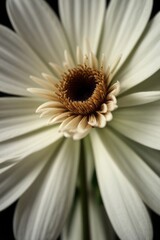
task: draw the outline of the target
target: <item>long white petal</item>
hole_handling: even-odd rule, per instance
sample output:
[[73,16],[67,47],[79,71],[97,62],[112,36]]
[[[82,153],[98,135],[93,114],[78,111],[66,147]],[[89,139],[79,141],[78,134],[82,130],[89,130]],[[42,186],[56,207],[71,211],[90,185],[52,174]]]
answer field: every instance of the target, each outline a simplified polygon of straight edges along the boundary
[[54,62],[62,64],[64,57],[64,50],[67,49],[68,51],[68,45],[63,30],[59,21],[56,15],[47,4],[42,0],[36,1],[30,0],[24,1],[26,0],[8,0],[7,5],[9,16],[12,22],[15,29],[41,58],[46,62],[44,63]]
[[97,205],[100,203],[96,203],[96,201],[91,197],[90,196],[89,207],[89,217],[90,221],[91,235],[91,239],[95,240],[99,239],[100,240],[112,240],[114,239],[113,228],[112,228],[110,223],[108,219],[105,217],[106,213],[103,214],[103,211],[100,205]]
[[[91,239],[94,240],[114,240],[114,235],[113,230],[109,221],[108,218],[105,218],[106,214],[104,209],[102,209],[98,202],[96,202],[94,198],[91,194],[88,199],[89,203],[89,213],[90,231]],[[83,238],[83,228],[81,205],[79,198],[73,209],[73,212],[69,215],[71,215],[63,231],[62,238],[62,240],[82,240]]]
[[121,2],[118,0],[112,0],[107,11],[104,27],[102,38],[102,42],[100,52],[105,54],[108,65],[112,65],[119,57],[121,57],[120,61],[118,69],[126,59],[131,52],[141,35],[149,19],[152,7],[152,0],[140,0],[142,1],[134,0],[121,0]]
[[134,93],[144,91],[160,91],[160,80],[159,82],[160,76],[160,70],[158,70],[158,71],[144,81],[130,89],[131,90],[127,91],[127,95],[129,93]]
[[160,150],[160,143],[159,139],[160,135],[160,110],[159,112],[160,105],[160,101],[156,101],[156,102],[151,103],[140,106],[127,108],[121,108],[123,109],[118,108],[118,110],[114,112],[113,119],[111,123],[110,121],[110,126],[111,126],[118,131],[127,137],[144,145],[154,149]]
[[24,195],[19,202],[16,211],[14,221],[14,232],[17,240],[22,240],[57,239],[57,238],[61,231],[69,211],[71,205],[76,184],[79,154],[79,142],[74,142],[71,140],[66,140],[55,156],[53,160],[50,161],[42,173],[37,180],[31,187]]
[[0,99],[0,117],[1,119],[10,118],[14,116],[26,116],[29,114],[33,113],[37,108],[37,107],[43,103],[43,100],[36,98],[20,97],[22,98],[16,97],[3,97],[1,98]]
[[105,1],[103,0],[83,0],[79,1],[75,0],[59,0],[60,15],[65,29],[71,45],[72,46],[72,50],[75,52],[77,45],[83,48],[84,46],[84,40],[88,40],[91,47],[92,51],[96,52],[97,50],[101,32],[105,10]]
[[88,184],[90,184],[93,176],[94,170],[94,163],[93,159],[94,159],[93,155],[93,151],[91,146],[90,139],[87,137],[85,137],[83,141],[84,141],[84,146],[85,158],[87,173],[87,178]]
[[153,170],[160,178],[160,154],[159,150],[155,150],[142,145],[134,141],[132,141],[128,139],[127,138],[127,142],[136,153],[149,165],[152,170],[153,168]]
[[69,214],[71,215],[67,221],[67,222],[62,233],[62,237],[61,235],[62,240],[82,240],[82,234],[83,236],[82,229],[82,220],[81,213],[82,215],[80,202],[79,200],[73,208],[73,213]]
[[39,117],[35,112],[37,108],[42,102],[41,100],[32,98],[26,98],[24,97],[20,99],[19,97],[17,98],[13,97],[2,97],[4,98],[0,98],[0,120],[1,118],[0,125],[0,142],[5,141],[10,139],[36,130],[43,127],[47,126],[47,120],[41,119]]
[[118,100],[118,107],[129,107],[134,106],[141,105],[152,102],[159,100],[160,100],[160,91],[150,91],[146,92],[140,92],[129,94],[125,96],[119,97]]
[[55,144],[51,149],[51,147],[33,154],[27,157],[7,170],[3,172],[0,176],[0,210],[1,210],[7,207],[20,197],[33,182],[42,170],[49,159],[54,150],[54,149],[57,145]]
[[61,135],[58,131],[58,127],[54,127],[47,127],[40,130],[42,131],[35,131],[16,138],[10,139],[12,140],[5,141],[0,144],[0,163],[2,163],[6,161],[18,161],[33,153],[45,148],[50,145],[62,138],[62,133]]
[[120,83],[121,89],[121,93],[133,87],[142,82],[146,79],[148,78],[160,69],[160,27],[159,29],[160,21],[160,13],[158,13],[153,19],[147,27],[140,41],[132,54],[126,62],[116,77]]
[[108,131],[104,131],[100,134],[105,142],[105,146],[107,150],[110,154],[116,163],[128,178],[134,185],[142,197],[142,198],[146,203],[149,207],[159,214],[160,214],[160,177],[155,174],[150,167],[148,167],[146,163],[142,160],[144,159],[138,156],[128,145],[118,137],[115,136],[111,131],[107,130]]
[[17,35],[12,31],[6,28],[7,27],[0,26],[0,60],[1,58],[0,65],[0,91],[2,91],[13,94],[23,96],[31,96],[31,94],[26,90],[28,87],[32,87],[36,86],[34,82],[30,80],[30,75],[32,75],[40,77],[42,72],[50,73],[48,69],[34,53],[28,45]]
[[126,240],[130,239],[135,240],[139,240],[143,239],[152,240],[152,228],[149,216],[145,207],[140,198],[138,194],[130,183],[123,174],[119,168],[115,163],[112,154],[105,149],[105,144],[100,137],[95,131],[91,131],[91,140],[93,145],[93,149],[95,157],[96,171],[100,189],[103,201],[108,214],[114,228],[120,238],[121,239]]

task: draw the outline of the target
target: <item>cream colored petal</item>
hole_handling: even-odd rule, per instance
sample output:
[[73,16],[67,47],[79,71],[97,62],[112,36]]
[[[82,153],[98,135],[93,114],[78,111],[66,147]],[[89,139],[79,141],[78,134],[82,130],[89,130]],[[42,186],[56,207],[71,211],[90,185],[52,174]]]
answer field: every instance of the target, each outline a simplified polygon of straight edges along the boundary
[[160,162],[160,157],[159,153],[160,154],[159,150],[155,150],[147,147],[135,142],[136,141],[132,141],[128,139],[127,138],[127,143],[146,163],[152,170],[153,168],[153,170],[160,178],[160,167],[159,160]]
[[160,110],[159,112],[160,105],[160,101],[156,101],[156,102],[151,103],[140,106],[127,108],[121,108],[123,109],[118,108],[118,110],[114,112],[113,119],[110,123],[110,127],[111,126],[119,132],[126,136],[127,137],[135,141],[151,148],[159,150],[160,148],[160,143],[159,139],[160,133],[160,126],[159,128],[160,123],[159,118],[160,120]]
[[134,0],[121,0],[121,4],[118,0],[112,0],[107,11],[103,32],[102,37],[102,42],[100,48],[100,54],[104,53],[106,57],[107,63],[111,68],[114,63],[119,62],[116,70],[122,65],[133,49],[144,30],[149,19],[152,8],[153,0],[140,0],[142,1]]
[[125,96],[123,96],[119,98],[118,99],[118,107],[129,107],[141,105],[145,104],[159,100],[160,100],[160,91],[150,91],[146,92],[141,92],[129,94]]
[[82,227],[81,210],[81,206],[79,201],[78,201],[73,208],[73,212],[69,215],[71,215],[66,223],[63,231],[61,236],[62,240],[82,240],[82,235],[83,235],[82,231]]
[[25,158],[21,161],[16,164],[12,167],[11,167],[0,175],[0,208],[1,210],[7,207],[14,202],[27,190],[37,177],[40,173],[46,164],[54,150],[57,145],[55,144],[54,146],[47,148],[46,149],[30,155]]
[[95,131],[91,131],[91,140],[94,153],[97,177],[104,205],[114,228],[120,239],[127,240],[129,239],[136,240],[146,239],[151,240],[153,236],[151,222],[148,214],[146,209],[134,187],[132,186],[130,182],[122,172],[116,164],[113,156],[111,150],[109,153],[106,148],[106,144]]
[[97,113],[97,118],[96,116],[97,122],[97,126],[100,128],[104,128],[107,122],[106,123],[106,119],[104,115],[98,112]]
[[87,175],[88,185],[91,184],[92,179],[94,171],[94,157],[92,148],[91,144],[90,139],[89,137],[85,137],[83,141],[84,141],[84,150],[86,165],[87,174],[85,175]]
[[[94,240],[112,240],[116,239],[114,237],[113,230],[110,223],[108,219],[106,220],[104,216],[106,213],[102,212],[104,211],[99,204],[95,200],[93,196],[89,196],[88,201],[89,199],[89,215],[90,229],[91,239]],[[79,199],[78,200],[74,207],[73,208],[73,212],[69,215],[71,215],[68,221],[62,234],[62,240],[82,240],[83,238],[83,228],[82,224],[83,224],[82,220],[81,203]]]
[[16,137],[21,136],[28,133],[35,131],[46,126],[47,125],[47,121],[43,119],[41,119],[34,113],[31,114],[26,116],[24,116],[22,115],[17,117],[13,116],[12,118],[6,118],[0,121],[0,142],[6,141]]
[[78,132],[82,132],[87,128],[88,124],[87,118],[88,117],[84,116],[79,123],[77,127]]
[[47,147],[62,138],[62,133],[61,135],[58,131],[58,127],[57,126],[53,127],[47,127],[40,130],[42,131],[35,131],[16,138],[10,139],[12,140],[5,141],[0,144],[0,161],[1,163],[7,161],[12,160],[20,160],[31,154]]
[[14,116],[26,116],[32,114],[41,103],[42,105],[43,101],[40,99],[36,98],[20,97],[22,98],[16,97],[2,97],[4,98],[0,98],[0,115],[1,119],[11,118]]
[[157,213],[160,214],[160,177],[155,174],[152,170],[143,160],[144,159],[140,157],[125,143],[127,143],[127,139],[125,139],[125,142],[123,141],[109,130],[101,132],[101,134],[102,138],[105,143],[106,150],[110,153],[115,162],[135,187],[146,204]]
[[0,124],[0,142],[1,142],[20,136],[44,127],[47,125],[47,121],[43,119],[40,119],[38,115],[34,113],[37,107],[41,102],[41,101],[37,99],[27,98],[9,98],[3,97],[5,98],[0,98],[0,115],[1,119]]
[[160,70],[157,71],[157,72],[148,78],[144,81],[132,88],[128,91],[127,90],[127,94],[132,93],[134,93],[144,91],[160,91],[160,80],[159,82],[160,76]]
[[14,232],[16,239],[21,240],[57,239],[62,229],[68,215],[71,206],[76,185],[77,172],[78,168],[79,150],[79,142],[74,142],[71,140],[66,140],[57,153],[49,162],[39,177],[27,192],[23,196],[19,202],[16,211],[14,221]]
[[121,88],[121,93],[135,86],[151,76],[157,71],[160,69],[160,27],[159,29],[160,21],[160,13],[158,13],[149,24],[145,30],[145,31],[137,46],[134,50],[134,51],[128,59],[116,77],[119,80]]
[[84,49],[84,40],[88,40],[90,45],[93,52],[96,52],[98,47],[103,21],[105,10],[105,1],[103,0],[83,0],[79,1],[75,0],[59,0],[60,16],[62,20],[63,25],[67,34],[73,52],[75,52],[77,47],[78,46]]
[[30,79],[30,75],[34,75],[40,77],[41,72],[49,73],[48,69],[34,53],[25,42],[12,31],[6,28],[7,27],[0,26],[0,60],[1,58],[0,67],[0,91],[2,91],[13,94],[23,96],[31,96],[31,94],[26,91],[27,87],[33,87],[37,85]]
[[64,50],[69,48],[68,47],[67,41],[61,25],[56,15],[47,4],[42,0],[37,1],[33,0],[7,0],[7,8],[9,16],[14,27],[17,32],[46,64],[53,61],[57,63],[62,64],[64,57]]
[[71,131],[77,128],[78,125],[81,120],[82,116],[77,115],[79,116],[74,116],[74,118],[69,121],[64,127],[63,129],[64,131],[67,130],[71,130]]

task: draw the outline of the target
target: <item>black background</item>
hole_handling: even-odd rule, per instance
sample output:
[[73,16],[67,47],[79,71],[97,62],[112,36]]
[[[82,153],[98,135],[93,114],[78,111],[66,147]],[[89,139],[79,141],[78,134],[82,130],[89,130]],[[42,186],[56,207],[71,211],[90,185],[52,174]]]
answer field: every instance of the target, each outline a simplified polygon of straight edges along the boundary
[[[12,229],[12,224],[14,211],[16,204],[15,202],[14,204],[9,207],[5,210],[1,212],[0,213],[0,239],[3,240],[14,240]],[[154,240],[160,240],[160,217],[153,212],[151,210],[150,213],[153,225],[154,231]],[[12,29],[12,27],[9,20],[7,15],[5,6],[6,0],[1,0],[0,3],[1,3],[0,8],[0,24],[4,25]],[[160,2],[159,0],[155,0],[154,3],[151,19],[159,10],[160,12],[160,8],[159,4]],[[47,1],[56,12],[58,15],[58,7],[57,0],[49,0]]]

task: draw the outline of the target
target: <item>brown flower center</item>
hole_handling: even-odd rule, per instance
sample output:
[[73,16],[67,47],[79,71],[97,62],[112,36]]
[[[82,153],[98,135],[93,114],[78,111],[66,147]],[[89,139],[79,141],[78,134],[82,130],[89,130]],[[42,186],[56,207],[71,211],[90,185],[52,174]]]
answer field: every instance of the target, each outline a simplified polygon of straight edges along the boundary
[[106,97],[107,93],[107,82],[104,74],[103,71],[91,68],[87,66],[82,65],[78,66],[78,67],[70,69],[62,75],[62,79],[58,85],[57,86],[58,91],[56,93],[58,97],[60,102],[69,110],[73,113],[78,114],[86,115],[91,113],[94,112],[99,109],[101,105],[104,101]]

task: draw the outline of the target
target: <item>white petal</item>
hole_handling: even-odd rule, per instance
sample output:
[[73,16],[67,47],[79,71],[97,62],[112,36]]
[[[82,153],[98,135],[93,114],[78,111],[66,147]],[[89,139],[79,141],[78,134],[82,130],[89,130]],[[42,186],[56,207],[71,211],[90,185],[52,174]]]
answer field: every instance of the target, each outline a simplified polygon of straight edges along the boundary
[[28,77],[31,75],[40,76],[41,72],[49,73],[48,69],[40,60],[23,40],[17,36],[14,32],[0,25],[0,46],[1,44],[0,53],[0,57],[1,61],[0,68],[0,91],[2,91],[13,94],[23,96],[30,96],[31,94],[27,91],[27,87],[32,87],[36,86],[34,82]]
[[159,150],[155,150],[144,146],[139,144],[140,143],[133,142],[135,141],[130,141],[128,138],[127,141],[128,143],[134,151],[153,169],[153,171],[157,173],[158,176],[160,176],[160,154]]
[[154,149],[160,150],[160,143],[159,139],[160,135],[160,110],[159,112],[160,105],[160,101],[155,102],[147,104],[141,106],[119,109],[118,110],[114,112],[113,120],[110,122],[110,126],[111,126],[118,131],[127,137],[144,145],[150,147]]
[[[79,142],[74,142],[71,140],[66,140],[62,147],[59,150],[58,154],[56,154],[55,158],[50,161],[42,173],[37,180],[31,187],[24,195],[19,202],[16,211],[14,221],[14,232],[17,240],[21,240],[56,239],[61,231],[69,211],[71,205],[76,184],[79,154]],[[72,151],[69,150],[72,148]]]
[[110,154],[116,163],[128,178],[134,185],[140,194],[143,199],[149,207],[159,214],[160,214],[160,179],[143,160],[141,157],[140,157],[118,137],[115,136],[112,132],[108,130],[109,131],[103,131],[101,135],[105,144],[106,149]]
[[154,74],[148,78],[144,81],[132,88],[128,91],[126,92],[129,93],[134,93],[142,91],[159,91],[160,89],[160,80],[159,82],[160,76],[160,70],[158,71]]
[[152,228],[148,213],[146,209],[139,196],[133,187],[120,170],[116,165],[112,156],[110,152],[108,152],[98,134],[94,131],[92,131],[91,136],[91,140],[93,145],[93,149],[95,156],[95,160],[97,176],[102,197],[104,204],[112,224],[120,239],[127,240],[129,239],[136,240],[146,239],[151,240],[152,238]]
[[0,115],[1,119],[11,118],[14,116],[27,116],[28,114],[32,114],[36,109],[37,107],[43,103],[43,101],[37,98],[36,99],[34,98],[22,97],[24,98],[14,97],[3,97],[1,98],[0,99]]
[[94,169],[94,164],[93,159],[94,159],[93,155],[93,151],[91,146],[90,139],[87,137],[85,137],[83,141],[85,142],[83,142],[84,144],[84,150],[85,158],[87,173],[87,177],[88,183],[91,183],[93,175]]
[[82,215],[80,202],[79,200],[73,208],[73,213],[71,213],[69,219],[66,224],[62,233],[62,237],[61,235],[62,240],[82,240],[82,234],[83,236],[82,227]]
[[63,135],[58,132],[58,128],[57,126],[55,127],[47,127],[40,130],[42,131],[35,131],[31,133],[26,134],[20,137],[14,138],[10,140],[1,143],[0,146],[0,161],[1,163],[6,161],[13,160],[17,161],[18,160],[22,159],[31,154],[45,148],[55,142],[59,140],[62,136]]
[[35,114],[31,114],[33,115],[23,116],[13,117],[9,119],[4,119],[0,121],[0,142],[1,142],[12,139],[13,138],[24,135],[24,134],[32,132],[43,127],[46,127],[47,123],[48,122],[43,119],[41,119]]
[[94,240],[106,240],[106,239],[110,240],[114,239],[111,234],[112,234],[113,230],[111,227],[109,220],[106,222],[106,220],[104,216],[103,217],[103,212],[101,208],[92,197],[90,197],[89,206],[89,217],[90,221],[91,235],[91,239]]
[[40,57],[46,64],[54,61],[61,64],[64,57],[64,50],[69,48],[68,47],[64,33],[60,23],[56,15],[51,9],[45,2],[41,0],[37,1],[29,0],[8,0],[7,5],[9,16],[12,22],[15,29],[24,39]]
[[118,98],[118,107],[128,107],[132,106],[141,105],[152,102],[159,100],[160,100],[160,91],[150,91],[146,92],[141,92],[129,94],[125,96],[121,97]]
[[88,40],[91,47],[92,51],[96,52],[97,50],[98,45],[100,37],[103,21],[105,9],[105,1],[103,0],[83,0],[79,1],[75,0],[59,0],[60,15],[65,29],[71,45],[74,53],[76,50],[77,45],[83,48],[84,46],[84,40]]
[[0,101],[0,114],[1,118],[0,125],[0,142],[5,141],[10,139],[36,130],[43,127],[47,126],[47,121],[43,119],[40,119],[38,115],[35,113],[36,107],[33,107],[40,103],[40,101],[34,101],[34,99],[30,98],[13,98],[9,97],[11,98],[1,98]]
[[105,54],[107,61],[107,63],[110,67],[115,62],[121,57],[118,67],[119,68],[126,59],[131,52],[141,35],[149,19],[152,7],[152,0],[143,0],[139,1],[131,0],[130,1],[126,0],[121,0],[121,4],[118,0],[112,0],[107,11],[102,38],[102,42],[100,52]]
[[160,13],[159,12],[154,18],[147,27],[143,36],[132,54],[126,62],[116,77],[119,80],[121,88],[121,93],[135,86],[151,76],[152,75],[158,70],[160,69],[160,27],[159,29],[160,21]]
[[51,147],[37,153],[31,155],[27,157],[23,160],[11,167],[0,175],[0,210],[1,210],[7,207],[20,197],[33,182],[42,170],[46,163],[49,159],[56,145],[55,145]]
[[[89,196],[88,201],[89,199],[89,215],[90,229],[91,239],[94,240],[114,240],[114,237],[113,230],[110,224],[108,218],[107,220],[104,218],[102,209],[100,205],[94,200],[93,196]],[[66,225],[62,235],[62,240],[82,240],[83,238],[82,214],[81,209],[81,204],[79,200],[79,198],[73,209],[73,212],[69,215],[71,215]]]

